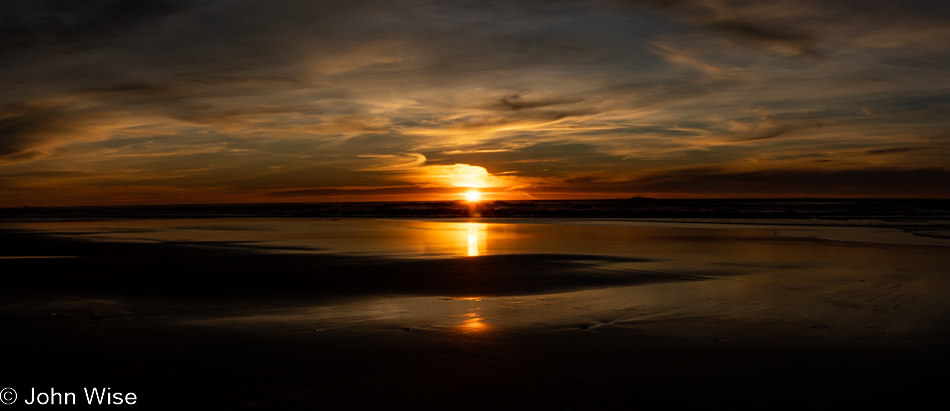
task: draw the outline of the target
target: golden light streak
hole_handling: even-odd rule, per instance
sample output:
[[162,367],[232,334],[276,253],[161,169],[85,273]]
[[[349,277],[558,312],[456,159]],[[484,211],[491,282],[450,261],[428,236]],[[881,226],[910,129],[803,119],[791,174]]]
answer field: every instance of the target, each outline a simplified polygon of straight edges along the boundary
[[478,229],[477,224],[473,223],[468,223],[468,256],[479,256],[478,243]]

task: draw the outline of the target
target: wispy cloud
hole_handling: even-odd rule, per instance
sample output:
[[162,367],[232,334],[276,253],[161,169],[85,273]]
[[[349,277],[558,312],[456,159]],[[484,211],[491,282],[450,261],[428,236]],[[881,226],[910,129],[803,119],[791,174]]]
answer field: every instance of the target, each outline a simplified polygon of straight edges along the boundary
[[[950,79],[950,10],[940,2],[679,0],[507,1],[314,2],[301,0],[212,2],[206,1],[72,2],[10,0],[0,8],[0,160],[1,205],[91,203],[106,198],[121,202],[242,201],[276,197],[270,193],[350,191],[351,198],[381,189],[444,195],[467,178],[500,191],[654,193],[711,195],[705,187],[746,195],[833,195],[837,190],[858,195],[906,195],[857,180],[895,175],[940,178],[950,155],[947,139]],[[729,184],[687,185],[689,179],[708,182],[714,177]],[[944,195],[942,189],[917,189],[919,195]]]

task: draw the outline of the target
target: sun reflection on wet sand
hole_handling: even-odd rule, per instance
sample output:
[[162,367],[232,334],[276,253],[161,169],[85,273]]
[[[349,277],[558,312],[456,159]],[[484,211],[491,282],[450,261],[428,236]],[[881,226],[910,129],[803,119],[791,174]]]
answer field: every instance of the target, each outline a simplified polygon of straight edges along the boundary
[[468,224],[468,256],[479,256],[478,243],[478,229],[477,224],[470,222]]
[[480,312],[481,308],[479,303],[482,301],[481,298],[473,297],[474,298],[464,298],[472,303],[464,316],[465,319],[460,326],[461,330],[468,333],[480,333],[488,330],[489,326],[485,322]]

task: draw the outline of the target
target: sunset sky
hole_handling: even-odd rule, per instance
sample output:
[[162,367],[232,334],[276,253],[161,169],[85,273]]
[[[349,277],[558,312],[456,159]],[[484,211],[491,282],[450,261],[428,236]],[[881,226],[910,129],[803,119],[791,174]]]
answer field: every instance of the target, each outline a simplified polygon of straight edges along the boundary
[[0,12],[0,206],[329,201],[460,200],[472,186],[486,199],[749,197],[950,197],[950,1],[731,1],[727,0],[455,1],[107,1],[4,0]]

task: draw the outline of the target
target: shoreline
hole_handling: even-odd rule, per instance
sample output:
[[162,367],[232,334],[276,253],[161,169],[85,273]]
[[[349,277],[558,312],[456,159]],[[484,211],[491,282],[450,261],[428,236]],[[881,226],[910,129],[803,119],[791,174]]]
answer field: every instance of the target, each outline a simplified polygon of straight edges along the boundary
[[824,224],[813,221],[804,222],[783,220],[755,219],[678,219],[562,218],[469,218],[465,219],[370,217],[357,218],[317,217],[302,218],[298,217],[277,218],[273,217],[223,217],[210,219],[196,218],[82,220],[23,222],[0,222],[0,228],[33,227],[97,223],[116,225],[155,222],[186,224],[190,221],[380,221],[396,222],[534,225],[588,226],[597,227],[633,227],[732,230],[767,230],[778,236],[868,244],[950,247],[950,229],[925,223],[909,225],[903,222],[892,222],[888,224],[864,221],[845,224]]
[[[251,249],[75,238],[0,230],[8,255],[77,256],[64,259],[0,259],[5,281],[0,309],[13,358],[8,370],[14,388],[55,387],[59,390],[103,384],[140,396],[136,407],[165,408],[189,404],[226,406],[239,409],[322,408],[597,409],[627,408],[632,401],[645,406],[867,405],[900,398],[906,406],[938,399],[947,378],[950,310],[943,297],[950,286],[942,273],[948,258],[923,246],[855,247],[820,240],[772,237],[755,230],[620,228],[621,233],[646,233],[636,256],[611,256],[609,250],[571,254],[510,254],[403,260],[376,256],[297,252],[280,253]],[[569,238],[590,229],[605,235],[618,227],[537,227],[538,238],[549,239],[561,232]],[[175,381],[175,395],[167,392],[168,381]],[[234,229],[215,220],[209,226]]]

